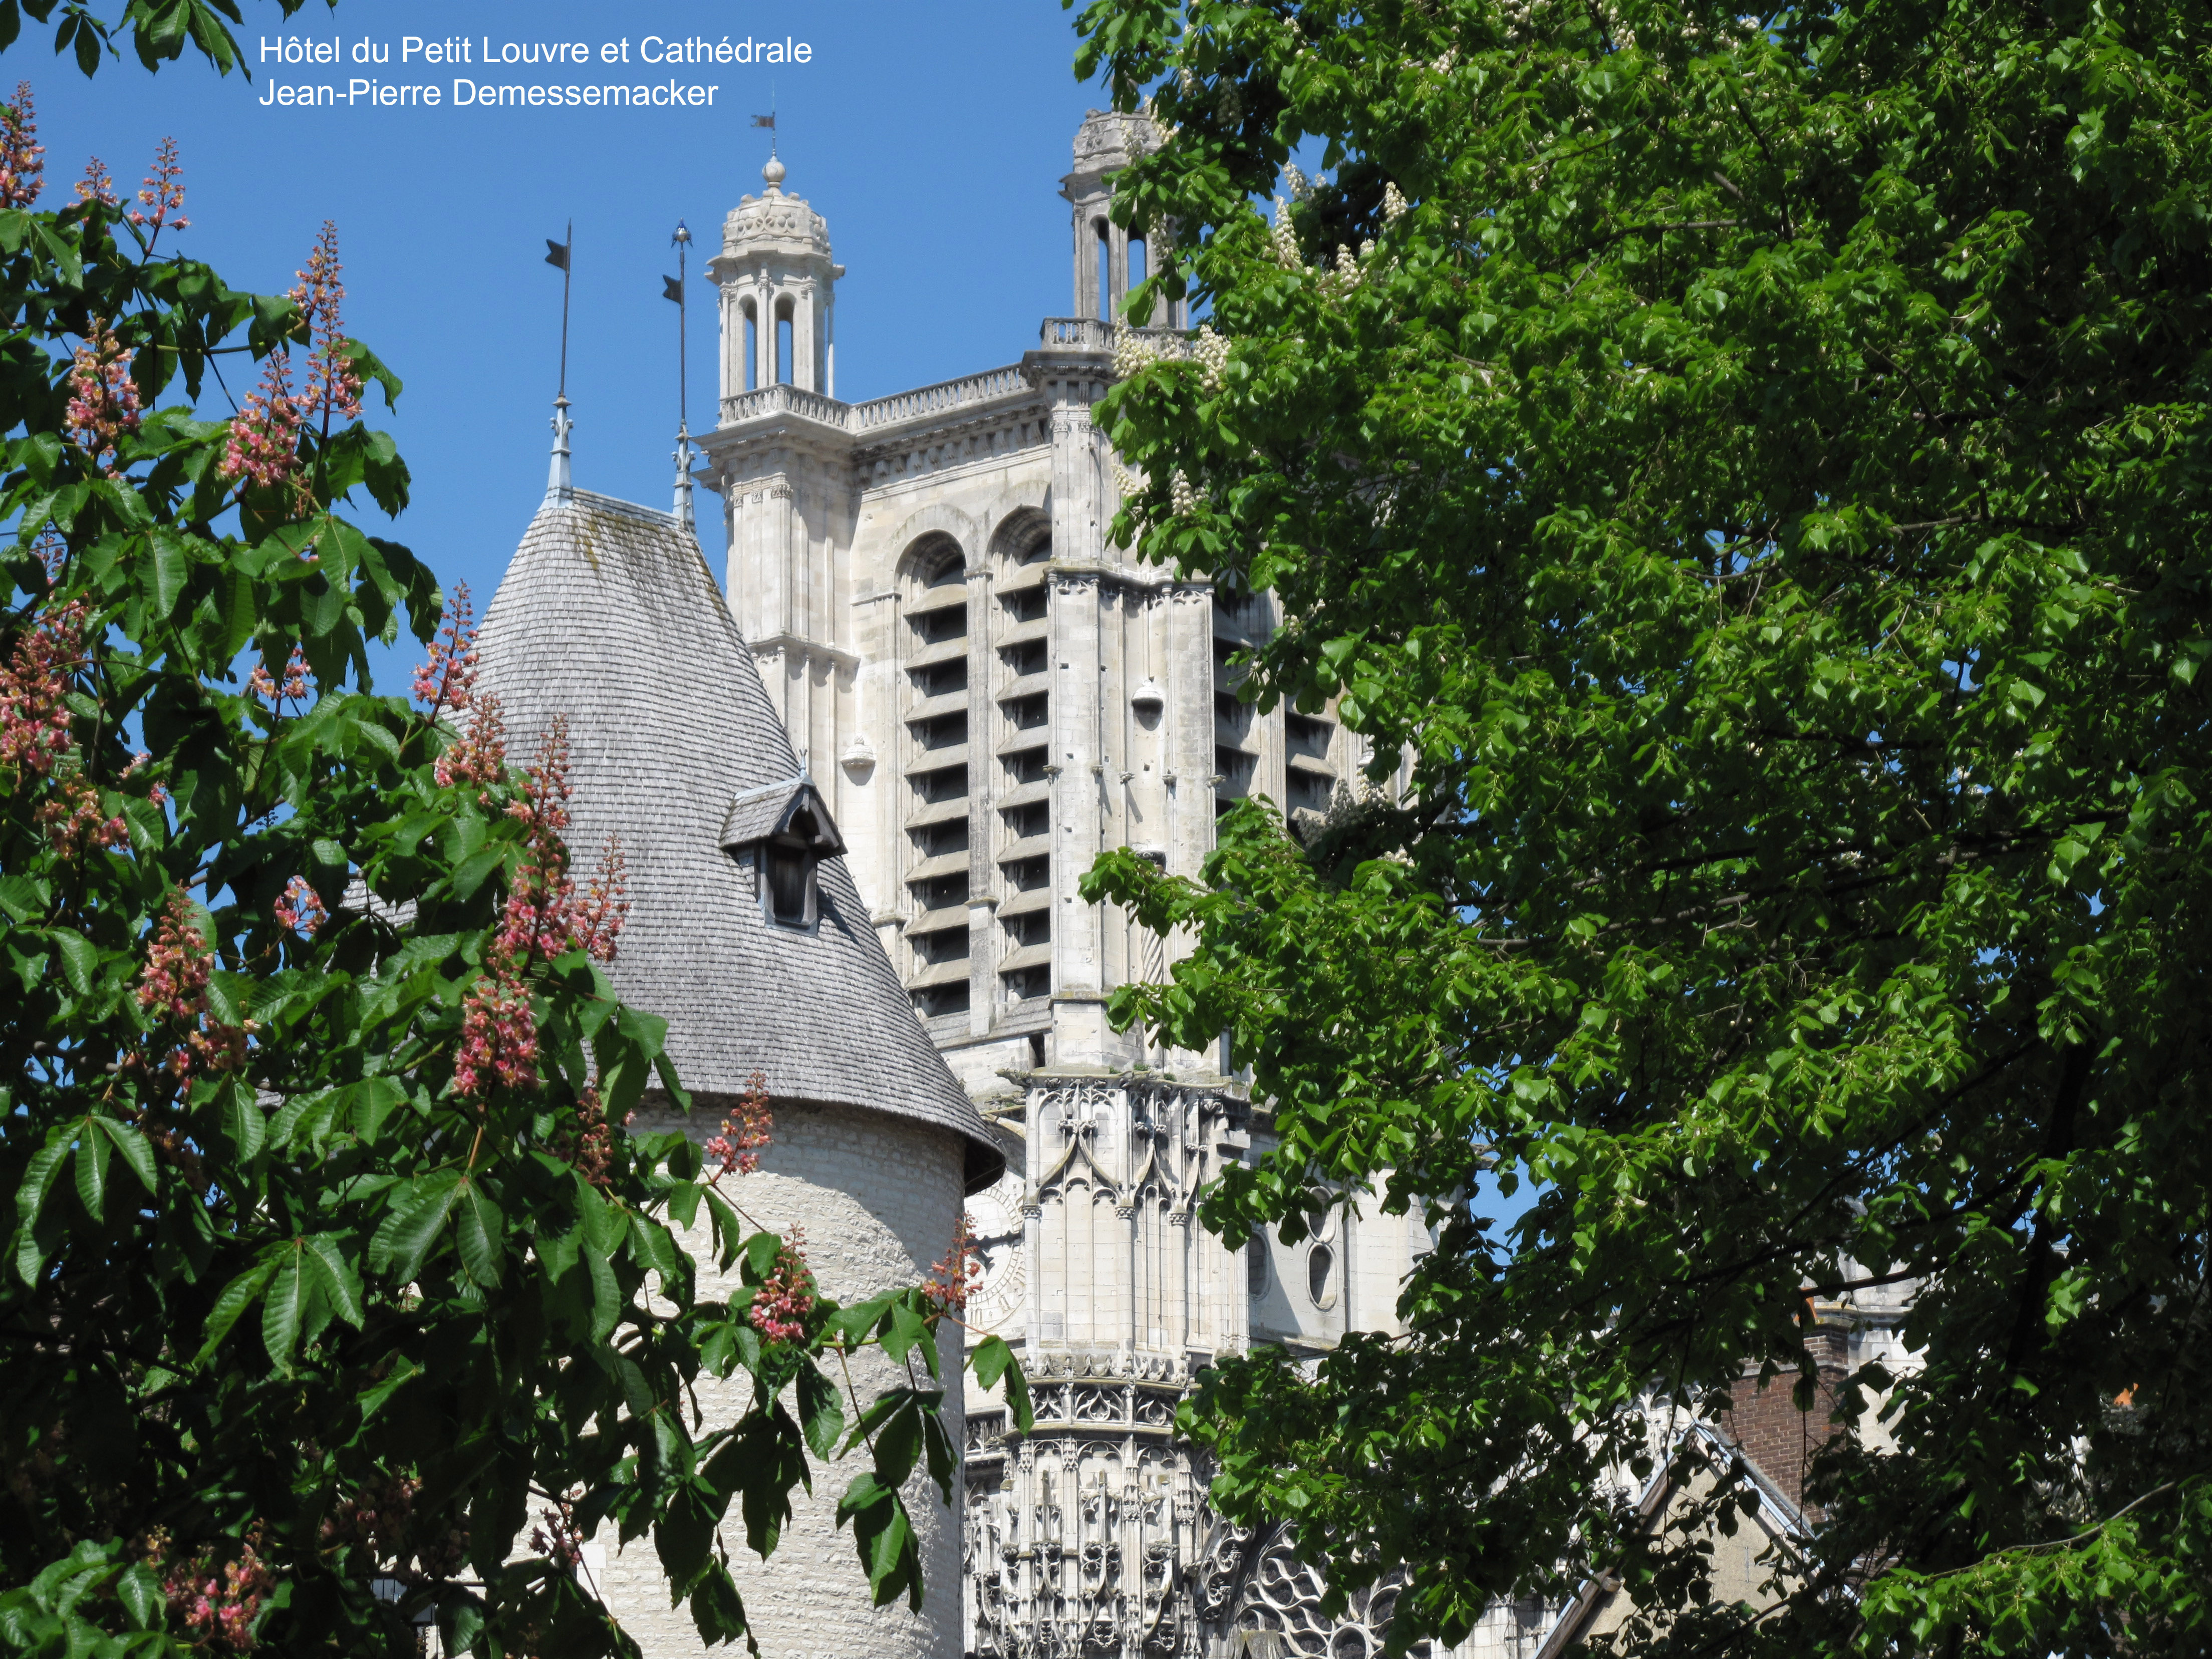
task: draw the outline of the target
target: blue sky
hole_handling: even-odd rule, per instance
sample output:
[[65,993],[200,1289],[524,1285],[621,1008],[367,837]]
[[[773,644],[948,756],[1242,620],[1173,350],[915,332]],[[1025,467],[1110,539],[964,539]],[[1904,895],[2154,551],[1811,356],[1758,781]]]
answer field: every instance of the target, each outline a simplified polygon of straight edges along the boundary
[[[1058,188],[1083,112],[1105,100],[1074,79],[1073,16],[1053,0],[957,0],[911,3],[513,3],[513,0],[344,0],[283,20],[275,4],[246,0],[240,37],[252,61],[264,36],[389,43],[390,65],[310,70],[256,64],[252,83],[188,58],[149,76],[127,51],[89,82],[27,28],[0,73],[33,81],[52,204],[97,153],[124,191],[135,188],[162,136],[179,142],[192,223],[179,244],[241,288],[283,291],[326,217],[340,227],[350,331],[373,346],[407,383],[395,411],[372,404],[371,420],[393,432],[414,475],[413,506],[387,532],[413,546],[448,581],[465,578],[484,604],[543,491],[559,340],[561,282],[544,248],[574,218],[577,246],[568,372],[578,484],[659,506],[668,500],[676,398],[675,309],[659,297],[679,217],[694,230],[690,384],[694,428],[712,422],[716,358],[712,286],[697,271],[742,193],[759,191],[769,136],[750,124],[775,100],[786,185],[825,216],[845,276],[838,295],[838,391],[848,399],[871,397],[1018,360],[1041,319],[1071,308],[1070,229]],[[398,43],[406,36],[631,41],[630,78],[717,83],[711,109],[289,109],[262,106],[270,81],[588,78],[562,70],[399,68]],[[813,48],[806,65],[647,68],[635,64],[644,35],[792,38]],[[720,503],[703,496],[700,519],[710,563],[720,573]]]

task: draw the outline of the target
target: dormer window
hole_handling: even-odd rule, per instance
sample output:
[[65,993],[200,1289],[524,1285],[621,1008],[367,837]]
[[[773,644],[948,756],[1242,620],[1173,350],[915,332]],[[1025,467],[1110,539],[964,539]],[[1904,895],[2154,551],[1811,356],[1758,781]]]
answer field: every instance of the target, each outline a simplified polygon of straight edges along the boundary
[[764,918],[774,926],[802,931],[813,929],[820,917],[818,866],[823,860],[843,854],[846,848],[811,779],[802,776],[744,793],[732,802],[720,837],[724,852],[751,867]]

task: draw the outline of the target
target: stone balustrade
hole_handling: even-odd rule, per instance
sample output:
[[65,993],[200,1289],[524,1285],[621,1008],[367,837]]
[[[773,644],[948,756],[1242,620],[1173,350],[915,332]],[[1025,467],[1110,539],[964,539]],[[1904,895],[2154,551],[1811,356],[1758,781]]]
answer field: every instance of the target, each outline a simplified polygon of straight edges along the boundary
[[721,399],[721,425],[729,426],[772,414],[783,413],[795,414],[826,425],[844,428],[851,406],[831,398],[787,384],[776,384]]
[[953,411],[1028,394],[1030,389],[1018,366],[1007,366],[858,404],[849,404],[784,384],[764,387],[721,399],[721,424],[726,427],[775,414],[793,414],[857,434],[868,434],[909,422],[935,418]]
[[1028,392],[1029,385],[1017,365],[993,369],[850,406],[852,430],[862,432]]
[[[1040,349],[1049,351],[1077,350],[1111,353],[1117,336],[1126,326],[1117,322],[1091,318],[1049,318],[1043,320],[1040,334]],[[1191,337],[1189,330],[1147,326],[1131,331],[1140,339],[1158,348],[1180,347]]]

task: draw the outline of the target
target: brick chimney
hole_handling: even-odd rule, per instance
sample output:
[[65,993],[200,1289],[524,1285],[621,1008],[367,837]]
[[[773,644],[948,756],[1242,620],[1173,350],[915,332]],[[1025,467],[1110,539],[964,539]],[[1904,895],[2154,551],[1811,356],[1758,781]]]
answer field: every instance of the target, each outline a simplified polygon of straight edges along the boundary
[[1760,1386],[1758,1365],[1748,1366],[1732,1388],[1730,1403],[1721,1420],[1722,1431],[1780,1492],[1809,1520],[1818,1520],[1818,1511],[1804,1504],[1803,1487],[1814,1455],[1844,1429],[1832,1420],[1840,1387],[1847,1372],[1850,1316],[1844,1309],[1808,1299],[1802,1344],[1818,1368],[1812,1409],[1800,1413],[1793,1397],[1798,1374],[1784,1370]]

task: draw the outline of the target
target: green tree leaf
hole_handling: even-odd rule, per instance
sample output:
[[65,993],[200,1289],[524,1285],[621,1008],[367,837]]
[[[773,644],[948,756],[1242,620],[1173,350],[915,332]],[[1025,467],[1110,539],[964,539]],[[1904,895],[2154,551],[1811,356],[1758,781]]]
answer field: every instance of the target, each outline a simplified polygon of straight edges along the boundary
[[100,1132],[112,1142],[149,1195],[158,1191],[158,1171],[153,1151],[144,1136],[133,1127],[111,1118],[98,1116],[91,1120]]
[[266,1288],[276,1268],[274,1261],[263,1261],[235,1277],[219,1295],[204,1323],[203,1345],[194,1364],[205,1364],[245,1312]]

